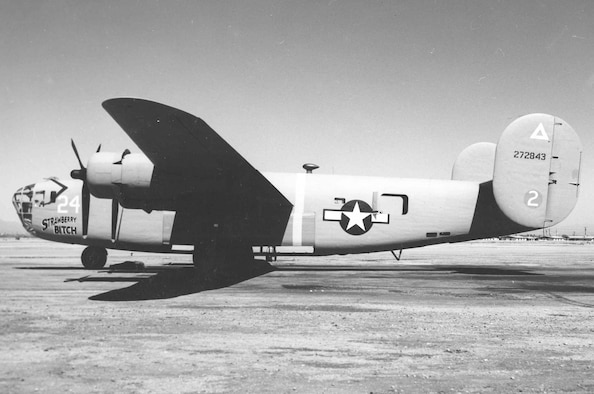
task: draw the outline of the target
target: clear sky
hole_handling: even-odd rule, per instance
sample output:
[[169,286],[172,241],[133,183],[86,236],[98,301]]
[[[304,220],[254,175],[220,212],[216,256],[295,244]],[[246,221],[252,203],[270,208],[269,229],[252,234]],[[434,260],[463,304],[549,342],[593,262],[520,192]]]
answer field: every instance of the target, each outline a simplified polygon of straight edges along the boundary
[[16,188],[49,176],[68,177],[70,170],[78,166],[69,144],[73,137],[85,159],[102,143],[104,151],[139,150],[99,104],[106,99],[125,95],[156,100],[200,116],[261,171],[300,171],[304,162],[318,163],[321,173],[434,178],[450,178],[452,164],[461,150],[474,142],[496,142],[504,128],[516,117],[530,112],[547,112],[565,119],[580,133],[585,150],[580,203],[565,224],[580,230],[589,225],[594,233],[594,211],[590,206],[594,196],[594,135],[591,129],[594,118],[594,2],[588,1],[307,1],[0,1],[0,134],[0,220],[17,220],[9,199]]

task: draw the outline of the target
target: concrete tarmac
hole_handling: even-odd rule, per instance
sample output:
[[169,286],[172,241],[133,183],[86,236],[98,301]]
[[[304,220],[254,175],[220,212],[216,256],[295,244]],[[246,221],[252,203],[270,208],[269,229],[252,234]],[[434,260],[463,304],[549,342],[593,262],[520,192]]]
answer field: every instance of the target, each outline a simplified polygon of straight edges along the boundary
[[405,251],[399,263],[388,253],[317,258],[281,258],[271,266],[262,261],[242,277],[222,283],[205,283],[195,278],[190,256],[111,252],[108,265],[134,259],[145,262],[145,270],[107,269],[87,272],[78,261],[83,247],[26,239],[0,241],[0,392],[181,392],[326,393],[459,392],[594,392],[594,245],[532,242],[479,242],[435,246]]

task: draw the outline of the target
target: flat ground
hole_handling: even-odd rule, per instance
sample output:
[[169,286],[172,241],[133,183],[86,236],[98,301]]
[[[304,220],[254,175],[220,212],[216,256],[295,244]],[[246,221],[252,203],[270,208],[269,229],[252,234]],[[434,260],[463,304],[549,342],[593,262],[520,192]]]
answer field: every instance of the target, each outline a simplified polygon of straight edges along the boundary
[[30,240],[2,241],[0,250],[0,392],[290,392],[594,392],[594,244],[578,244],[482,242],[428,247],[404,252],[402,261],[397,263],[389,253],[323,258],[284,258],[274,263],[275,270],[260,261],[258,276],[224,284],[204,284],[194,278],[189,256],[111,253],[108,265],[129,259],[145,261],[146,268],[142,273],[117,270],[83,271],[78,260],[82,248]]

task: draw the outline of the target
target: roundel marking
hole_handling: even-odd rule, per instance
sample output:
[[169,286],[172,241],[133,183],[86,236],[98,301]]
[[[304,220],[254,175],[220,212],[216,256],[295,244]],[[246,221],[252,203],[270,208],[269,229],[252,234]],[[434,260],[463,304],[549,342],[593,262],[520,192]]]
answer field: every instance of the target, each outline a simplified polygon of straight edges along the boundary
[[370,230],[372,226],[372,216],[373,210],[367,203],[361,200],[351,200],[344,204],[341,209],[342,213],[340,221],[340,225],[345,232],[352,235],[360,235],[364,234]]

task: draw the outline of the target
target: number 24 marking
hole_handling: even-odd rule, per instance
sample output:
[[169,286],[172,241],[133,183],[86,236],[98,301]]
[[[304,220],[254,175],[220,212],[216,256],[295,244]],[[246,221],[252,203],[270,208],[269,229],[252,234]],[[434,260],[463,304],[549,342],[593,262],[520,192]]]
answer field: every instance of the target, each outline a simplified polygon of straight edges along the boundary
[[68,196],[64,195],[60,195],[57,200],[57,212],[63,214],[69,214],[68,206],[73,208],[78,215],[80,208],[80,201],[79,196],[75,196],[69,200]]

